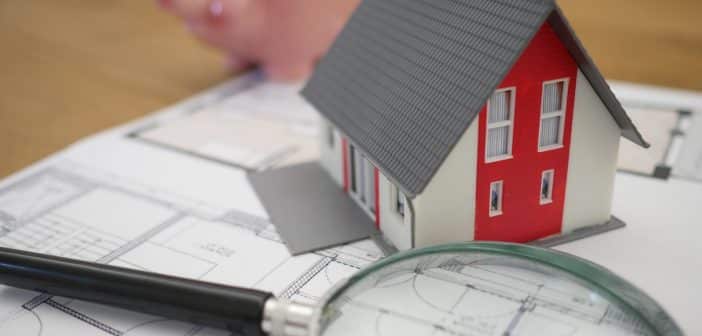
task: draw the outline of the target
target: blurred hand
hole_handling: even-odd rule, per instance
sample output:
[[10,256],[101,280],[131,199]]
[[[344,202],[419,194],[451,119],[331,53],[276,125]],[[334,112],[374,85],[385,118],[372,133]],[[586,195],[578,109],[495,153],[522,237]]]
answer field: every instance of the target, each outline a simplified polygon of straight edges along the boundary
[[280,80],[293,80],[301,78],[309,74],[317,61],[326,51],[352,12],[358,4],[359,0],[157,0],[161,7],[184,20],[189,30],[198,38],[226,53],[229,67],[236,71],[254,64],[259,65],[270,77]]

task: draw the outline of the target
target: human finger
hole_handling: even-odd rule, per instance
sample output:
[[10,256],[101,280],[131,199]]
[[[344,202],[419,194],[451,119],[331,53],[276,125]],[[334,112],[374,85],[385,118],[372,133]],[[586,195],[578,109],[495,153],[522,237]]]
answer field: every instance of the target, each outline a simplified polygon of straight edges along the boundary
[[305,78],[312,72],[313,68],[312,62],[303,61],[294,63],[286,62],[279,62],[267,63],[262,65],[264,71],[269,78],[276,81],[282,81],[286,82],[300,80]]
[[192,21],[195,20],[204,20],[208,15],[212,0],[162,0],[158,2],[163,8],[164,6],[176,15],[184,19]]
[[251,67],[254,64],[247,59],[242,57],[235,54],[229,54],[225,61],[225,66],[229,72],[236,73],[241,72],[246,69]]
[[[238,54],[247,58],[252,59],[259,57],[263,45],[267,42],[262,39],[265,35],[264,22],[264,12],[258,3],[247,0],[227,0],[225,6],[213,11],[219,15],[211,14],[207,20],[186,20],[187,27],[196,37],[220,49]],[[214,0],[214,4],[220,0]]]

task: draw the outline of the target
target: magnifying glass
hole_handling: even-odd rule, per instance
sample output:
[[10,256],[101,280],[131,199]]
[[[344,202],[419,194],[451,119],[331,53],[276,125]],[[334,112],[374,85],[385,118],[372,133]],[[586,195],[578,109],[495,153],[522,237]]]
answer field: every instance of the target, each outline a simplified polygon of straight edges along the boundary
[[684,335],[676,323],[654,300],[626,281],[598,265],[567,254],[537,247],[506,243],[475,242],[438,246],[399,253],[375,263],[332,288],[317,306],[313,306],[279,300],[267,292],[208,283],[0,248],[0,282],[16,287],[101,303],[230,330],[237,334],[286,336],[389,335],[459,335],[473,336],[492,335]]

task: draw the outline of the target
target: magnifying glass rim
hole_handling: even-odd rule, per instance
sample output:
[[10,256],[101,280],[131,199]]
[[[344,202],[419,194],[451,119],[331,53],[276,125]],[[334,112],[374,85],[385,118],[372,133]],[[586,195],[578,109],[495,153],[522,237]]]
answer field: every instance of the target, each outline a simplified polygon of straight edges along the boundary
[[400,252],[378,261],[364,268],[349,278],[333,287],[322,300],[314,320],[317,325],[311,329],[317,331],[312,334],[317,336],[324,330],[319,323],[327,306],[352,286],[366,277],[390,265],[413,258],[421,257],[433,254],[468,253],[478,253],[502,255],[532,261],[538,264],[549,266],[569,274],[599,290],[604,297],[621,305],[625,312],[633,314],[660,336],[680,336],[684,335],[679,327],[668,313],[654,300],[642,291],[627,281],[601,266],[573,255],[558,251],[529,245],[499,242],[489,242],[481,241],[440,245]]

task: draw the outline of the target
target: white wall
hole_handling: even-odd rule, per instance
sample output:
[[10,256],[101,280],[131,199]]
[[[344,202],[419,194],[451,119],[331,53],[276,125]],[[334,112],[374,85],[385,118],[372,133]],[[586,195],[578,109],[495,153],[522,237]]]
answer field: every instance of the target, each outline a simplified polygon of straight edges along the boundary
[[411,207],[407,203],[404,210],[404,217],[397,213],[395,207],[393,191],[393,184],[385,176],[382,172],[379,175],[379,190],[380,212],[380,228],[386,238],[398,249],[403,250],[412,248],[412,214]]
[[320,158],[320,163],[322,166],[340,186],[343,186],[343,169],[342,146],[340,133],[335,128],[334,133],[334,142],[333,147],[330,147],[328,142],[327,135],[328,134],[327,127],[330,127],[330,123],[323,118],[321,118],[319,136]]
[[415,247],[420,247],[443,243],[474,240],[476,178],[477,174],[477,152],[478,122],[475,120],[454,148],[424,191],[412,201],[414,206]]
[[[379,175],[379,194],[381,229],[385,237],[397,248],[403,250],[412,248],[412,220],[411,207],[408,205],[405,210],[405,217],[401,216],[394,211],[395,207],[392,191],[392,184],[381,172]],[[322,166],[340,186],[343,186],[343,178],[342,137],[338,130],[334,129],[334,146],[330,148],[328,140],[328,132],[327,128],[331,125],[328,121],[322,118],[320,125],[319,137],[320,157],[320,163]]]
[[614,179],[616,168],[618,150],[621,133],[620,129],[582,72],[578,71],[574,110],[571,142],[562,232],[566,233],[581,227],[605,223],[610,219]]

